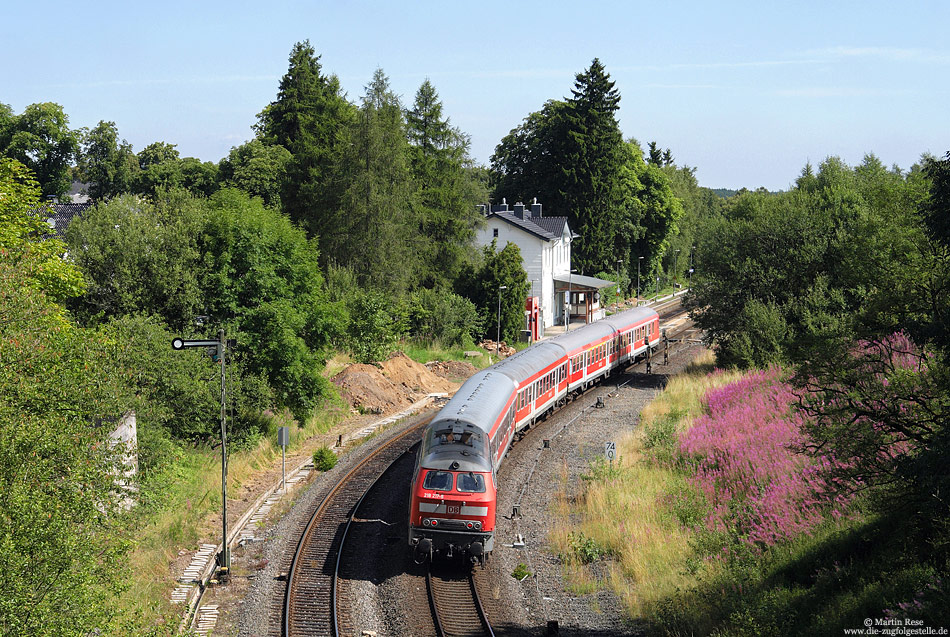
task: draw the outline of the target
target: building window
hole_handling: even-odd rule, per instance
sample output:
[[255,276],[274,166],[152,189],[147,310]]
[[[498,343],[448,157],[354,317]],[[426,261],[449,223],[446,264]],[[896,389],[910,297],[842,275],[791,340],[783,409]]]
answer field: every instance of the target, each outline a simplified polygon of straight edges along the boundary
[[498,236],[498,230],[499,229],[495,228],[493,230],[493,237],[497,238]]

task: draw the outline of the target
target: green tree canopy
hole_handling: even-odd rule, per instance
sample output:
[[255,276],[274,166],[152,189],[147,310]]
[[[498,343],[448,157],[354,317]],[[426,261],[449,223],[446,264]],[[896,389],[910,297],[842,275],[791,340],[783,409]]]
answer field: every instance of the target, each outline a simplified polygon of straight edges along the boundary
[[332,230],[328,228],[320,238],[320,245],[327,259],[352,268],[361,283],[389,293],[398,298],[404,295],[417,278],[421,266],[415,257],[417,246],[425,243],[425,238],[417,235],[411,202],[412,180],[408,162],[408,146],[402,107],[382,70],[377,69],[363,96],[357,120],[351,131],[350,142],[344,155],[346,189]]
[[698,267],[689,304],[697,310],[696,319],[720,354],[722,363],[755,366],[788,360],[802,361],[813,353],[864,335],[881,334],[907,324],[913,313],[906,303],[895,303],[888,291],[912,288],[914,246],[922,236],[915,209],[926,193],[920,182],[886,170],[871,156],[860,167],[852,169],[836,158],[825,160],[816,176],[787,193],[776,194],[746,192],[731,199],[722,217],[711,222],[697,243],[696,260]]
[[[479,323],[482,329],[481,336],[495,338],[499,322],[498,311],[500,301],[500,317],[501,339],[511,342],[517,340],[524,327],[524,304],[530,288],[526,273],[523,268],[520,250],[516,244],[510,243],[498,252],[496,240],[482,249],[482,261],[479,266],[468,269],[459,280],[459,293],[472,301],[479,311]],[[506,286],[506,290],[501,290],[501,286]]]
[[14,635],[87,635],[91,628],[108,630],[116,614],[114,600],[126,587],[124,559],[130,545],[123,537],[114,480],[121,450],[110,445],[109,434],[133,401],[114,362],[114,343],[91,331],[78,329],[67,321],[65,311],[35,286],[32,251],[15,262],[0,257],[0,395],[4,396],[0,404],[0,579],[5,583],[0,602],[0,633]]
[[201,257],[198,246],[199,233],[205,222],[203,208],[184,192],[161,193],[154,203],[132,195],[123,195],[98,205],[70,224],[66,235],[71,254],[85,276],[86,294],[74,301],[70,307],[86,323],[98,315],[109,317],[141,313],[161,316],[171,328],[180,330],[193,325],[195,316],[204,313],[204,303],[200,282]]
[[19,264],[29,272],[29,285],[59,301],[81,294],[84,288],[82,274],[71,262],[65,259],[66,244],[57,239],[40,240],[50,229],[45,220],[51,212],[40,200],[40,188],[28,169],[16,160],[0,156],[0,259],[11,264]]
[[155,197],[157,191],[177,188],[182,186],[183,178],[180,156],[175,144],[170,144],[163,142],[154,142],[141,150],[137,155],[139,170],[135,172],[133,187],[135,192]]
[[302,423],[327,392],[326,380],[320,375],[329,346],[342,335],[344,327],[341,309],[328,301],[320,268],[316,244],[284,216],[265,207],[262,201],[237,190],[223,189],[209,198],[210,212],[200,245],[204,275],[202,290],[212,324],[230,325],[237,334],[241,362],[249,374],[265,378],[273,389],[278,404],[289,407]]
[[521,126],[513,130],[501,141],[491,159],[491,177],[495,200],[526,201],[535,196],[543,200],[548,211],[568,217],[572,230],[581,236],[572,248],[572,265],[587,273],[613,270],[619,258],[635,273],[638,256],[644,256],[652,271],[656,269],[682,210],[671,190],[667,176],[656,166],[647,165],[638,146],[624,143],[616,119],[620,96],[600,61],[595,58],[589,69],[577,75],[571,97],[564,101],[548,101],[539,112],[530,114]]
[[123,139],[119,141],[118,131],[114,122],[99,121],[98,125],[84,135],[82,150],[78,164],[80,177],[89,184],[89,196],[96,200],[108,199],[130,191],[134,174],[138,169],[138,159],[132,151],[131,145]]
[[280,209],[280,195],[292,156],[288,150],[278,144],[266,145],[259,139],[254,139],[240,146],[231,149],[228,157],[221,160],[219,170],[220,179],[224,187],[237,188],[262,199],[266,205]]
[[443,106],[433,85],[427,79],[417,91],[413,107],[406,112],[409,161],[415,192],[412,200],[419,226],[418,236],[425,239],[418,252],[424,264],[420,271],[423,279],[420,283],[425,286],[447,288],[460,271],[462,265],[469,257],[475,229],[481,220],[477,212],[477,204],[486,200],[487,192],[468,168],[473,164],[468,152],[469,140],[465,134],[451,125],[449,119],[443,116]]
[[[44,197],[61,197],[69,191],[71,183],[69,167],[79,150],[80,132],[69,129],[67,116],[60,105],[47,102],[28,105],[21,115],[14,117],[0,116],[0,129],[0,140],[7,137],[6,146],[0,150],[6,155],[20,161],[33,172],[41,187]],[[4,126],[2,119],[8,121]]]

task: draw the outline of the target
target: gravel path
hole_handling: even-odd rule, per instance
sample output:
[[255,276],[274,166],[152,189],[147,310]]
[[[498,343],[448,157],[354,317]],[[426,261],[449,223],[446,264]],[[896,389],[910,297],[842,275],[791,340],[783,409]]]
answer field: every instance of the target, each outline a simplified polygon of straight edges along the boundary
[[[496,548],[488,565],[490,590],[481,592],[498,635],[544,635],[550,622],[557,622],[560,635],[642,635],[643,627],[624,621],[620,602],[607,590],[581,596],[569,592],[557,557],[547,547],[547,535],[554,519],[551,507],[558,489],[566,489],[568,498],[577,493],[581,475],[587,472],[593,459],[603,455],[605,441],[615,441],[638,424],[640,410],[661,390],[668,376],[680,372],[703,348],[693,345],[671,354],[669,365],[654,365],[654,375],[632,374],[593,389],[543,423],[538,423],[512,448],[500,472]],[[423,571],[411,563],[405,543],[406,468],[391,472],[391,485],[381,484],[379,492],[366,499],[370,508],[362,510],[362,533],[384,540],[361,554],[362,562],[354,566],[346,585],[358,598],[349,615],[359,632],[375,631],[379,636],[417,634],[412,614],[426,613]],[[273,599],[284,590],[283,581],[278,581],[280,557],[297,541],[289,533],[324,490],[327,481],[336,479],[363,449],[344,455],[335,470],[316,478],[310,488],[299,490],[294,506],[284,517],[261,533],[268,540],[246,552],[248,559],[265,566],[255,574],[240,605],[235,634],[251,637],[274,634]],[[525,564],[532,575],[519,583],[510,574],[520,562]],[[525,548],[511,548],[519,533],[525,540]],[[603,396],[607,407],[599,409],[593,407],[597,396]],[[511,519],[513,505],[520,504],[521,518]],[[382,434],[365,445],[375,445],[391,433]],[[622,389],[614,391],[617,382],[630,381]],[[550,440],[550,448],[544,448],[543,440]]]

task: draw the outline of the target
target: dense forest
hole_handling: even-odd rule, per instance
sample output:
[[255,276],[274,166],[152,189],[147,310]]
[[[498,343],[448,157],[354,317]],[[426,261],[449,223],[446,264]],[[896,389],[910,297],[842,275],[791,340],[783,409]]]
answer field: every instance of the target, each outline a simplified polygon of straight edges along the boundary
[[[472,241],[482,221],[477,203],[540,199],[547,214],[566,216],[577,234],[572,264],[581,274],[612,276],[620,261],[622,286],[630,293],[639,279],[692,284],[688,302],[723,365],[749,367],[794,363],[800,385],[809,389],[815,445],[849,459],[832,479],[876,489],[884,503],[899,502],[920,525],[920,541],[936,550],[925,559],[946,573],[948,532],[945,490],[947,367],[947,219],[950,161],[927,157],[907,172],[886,168],[871,154],[855,168],[831,157],[815,171],[807,165],[789,192],[716,191],[698,186],[695,168],[676,165],[671,150],[624,137],[617,122],[620,95],[599,59],[577,75],[569,97],[548,100],[500,141],[488,166],[479,166],[469,154],[469,136],[451,124],[434,85],[426,79],[409,104],[402,104],[381,68],[374,72],[358,101],[350,102],[308,41],[295,44],[273,102],[262,106],[250,139],[216,163],[180,156],[175,144],[159,140],[136,152],[109,120],[77,131],[57,103],[32,104],[19,114],[0,103],[0,513],[0,575],[10,586],[0,598],[0,631],[4,634],[88,634],[89,625],[121,633],[108,600],[128,586],[109,563],[128,553],[136,522],[114,512],[113,471],[119,452],[108,443],[108,425],[132,409],[139,416],[139,495],[145,504],[176,469],[181,448],[215,440],[218,424],[214,361],[200,353],[171,351],[172,337],[211,338],[220,327],[237,343],[229,352],[230,434],[237,445],[251,446],[273,428],[266,415],[283,411],[302,424],[334,396],[323,367],[336,351],[363,362],[381,361],[403,341],[467,348],[494,329],[498,287],[526,293],[528,283],[516,245],[476,248]],[[50,236],[48,200],[65,196],[74,180],[85,184],[94,204],[72,222],[61,239]],[[512,340],[523,326],[524,295],[512,293],[503,303],[502,338]],[[907,362],[885,392],[872,381],[899,356]],[[903,443],[907,452],[881,455],[884,444]],[[913,409],[894,410],[893,395],[913,402]]]

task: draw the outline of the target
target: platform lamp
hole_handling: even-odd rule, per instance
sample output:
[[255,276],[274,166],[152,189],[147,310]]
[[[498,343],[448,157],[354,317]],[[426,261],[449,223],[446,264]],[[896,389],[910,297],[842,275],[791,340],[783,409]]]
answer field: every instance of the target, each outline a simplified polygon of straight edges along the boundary
[[640,262],[645,258],[639,255],[637,265],[638,265],[637,284],[636,294],[637,298],[637,306],[639,306],[640,292]]
[[[676,249],[674,253],[674,273],[676,270],[678,262],[678,257],[676,256],[680,251],[681,253],[681,249]],[[674,298],[675,296],[675,289],[676,291],[675,284],[673,288]],[[674,285],[676,282],[676,278],[674,274]],[[669,273],[668,275],[668,280],[669,278]]]
[[620,284],[620,278],[619,274],[620,266],[622,263],[622,259],[617,259],[616,264],[617,262],[617,275],[616,298],[616,310],[619,311]]
[[501,292],[504,290],[508,289],[507,286],[501,285],[498,290],[498,302],[497,321],[496,344],[496,358],[500,357],[499,351],[500,333],[500,314]]
[[569,274],[569,287],[567,291],[567,301],[565,305],[566,323],[566,332],[569,332],[570,328],[570,322],[571,318],[570,314],[571,310],[572,294],[572,275],[578,271],[575,269],[570,269]]
[[693,252],[695,249],[695,245],[693,245],[690,250],[689,261],[689,268],[688,272],[689,276],[688,290],[691,291],[691,277],[694,270],[693,265]]

